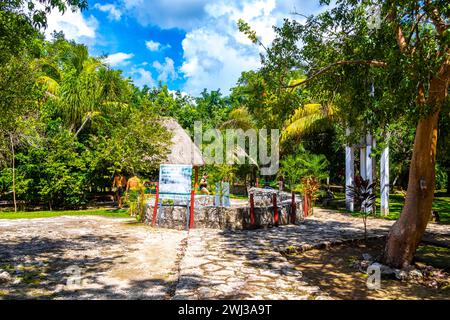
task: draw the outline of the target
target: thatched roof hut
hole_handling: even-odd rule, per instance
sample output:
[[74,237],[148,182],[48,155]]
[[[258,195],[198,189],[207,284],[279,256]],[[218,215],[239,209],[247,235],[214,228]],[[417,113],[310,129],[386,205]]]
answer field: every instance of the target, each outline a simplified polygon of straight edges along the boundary
[[162,120],[162,124],[167,130],[173,134],[172,139],[171,151],[167,158],[167,160],[163,162],[166,164],[176,164],[191,165],[195,167],[206,165],[200,150],[195,144],[192,140],[189,135],[180,125],[175,119],[171,118],[166,118]]

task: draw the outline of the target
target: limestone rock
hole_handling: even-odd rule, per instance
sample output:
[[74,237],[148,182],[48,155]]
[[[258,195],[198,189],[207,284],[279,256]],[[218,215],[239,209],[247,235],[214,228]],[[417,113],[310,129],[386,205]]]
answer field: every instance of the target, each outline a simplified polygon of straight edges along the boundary
[[408,273],[406,271],[402,270],[396,270],[395,275],[397,279],[402,280],[406,280],[408,277]]
[[1,270],[0,271],[0,283],[7,283],[11,281],[12,281],[12,277],[10,276],[8,272]]

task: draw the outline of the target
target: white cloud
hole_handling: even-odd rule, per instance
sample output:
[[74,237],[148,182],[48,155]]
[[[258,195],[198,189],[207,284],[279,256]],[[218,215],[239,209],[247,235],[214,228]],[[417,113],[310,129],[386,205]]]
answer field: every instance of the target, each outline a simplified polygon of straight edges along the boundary
[[194,95],[199,94],[203,89],[214,90],[220,88],[223,93],[228,94],[230,88],[234,87],[242,72],[256,69],[260,67],[260,59],[259,55],[264,49],[255,45],[243,34],[237,29],[237,23],[240,18],[246,21],[257,34],[263,44],[268,47],[276,36],[273,26],[280,26],[285,18],[292,18],[291,13],[295,11],[307,14],[319,11],[319,6],[317,2],[302,0],[220,0],[206,3],[204,10],[206,16],[200,25],[188,31],[182,43],[184,61],[180,69],[186,79],[183,90],[187,91]]
[[108,55],[108,57],[104,59],[105,63],[106,63],[113,67],[119,66],[123,66],[129,64],[130,62],[129,60],[134,57],[134,54],[130,53],[127,53],[119,52],[114,54]]
[[158,80],[163,82],[167,82],[170,78],[170,80],[175,80],[179,77],[178,76],[177,72],[175,71],[174,62],[171,58],[166,57],[165,59],[165,63],[161,64],[160,62],[156,61],[153,63],[153,67],[158,71]]
[[237,46],[233,45],[228,37],[211,30],[201,28],[187,34],[182,43],[184,54],[184,62],[181,69],[187,79],[184,90],[194,95],[198,95],[204,88],[211,90],[220,89],[226,94],[230,88],[234,86],[242,71],[247,70],[254,69],[259,66],[259,57],[256,51],[250,54]]
[[257,69],[260,65],[259,48],[237,30],[237,21],[244,18],[261,37],[263,44],[269,44],[275,36],[272,26],[279,23],[274,13],[276,6],[276,0],[248,0],[244,2],[235,0],[234,2],[222,1],[206,5],[205,10],[209,18],[203,25],[188,32],[182,43],[184,63],[180,69],[186,79],[184,90],[195,95],[199,94],[203,89],[214,90],[220,88],[223,93],[228,94],[230,88],[234,86],[243,71]]
[[114,4],[106,4],[102,5],[98,3],[97,2],[93,7],[103,12],[109,13],[108,14],[108,19],[111,21],[118,21],[121,19],[122,13]]
[[123,0],[123,5],[130,15],[136,18],[139,23],[144,26],[153,25],[157,25],[164,29],[176,28],[185,29],[189,29],[201,23],[205,15],[204,6],[210,1],[206,0],[173,0],[169,1],[165,0],[154,0],[150,1],[144,0]]
[[65,14],[62,14],[56,10],[52,10],[47,17],[47,27],[45,31],[45,35],[47,39],[50,39],[53,32],[56,31],[63,31],[67,39],[73,40],[80,42],[91,43],[95,41],[96,35],[96,31],[98,27],[98,22],[95,17],[91,15],[87,18],[79,11],[72,12],[71,10],[66,10]]
[[[235,85],[242,72],[260,67],[260,59],[259,54],[263,49],[253,44],[244,34],[240,33],[237,27],[237,20],[244,19],[256,32],[263,44],[270,45],[276,35],[272,26],[282,24],[284,18],[292,18],[291,13],[295,11],[307,15],[319,11],[319,1],[293,0],[173,0],[169,2],[165,0],[121,0],[123,8],[143,26],[156,25],[163,29],[177,28],[182,29],[187,33],[182,43],[183,55],[183,61],[179,70],[185,81],[182,90],[196,96],[205,88],[209,90],[215,90],[219,88],[225,94]],[[169,79],[173,74],[167,61],[164,65],[156,61],[153,65],[159,72],[159,79]],[[150,48],[161,50],[163,45],[150,44]]]
[[[244,16],[256,16],[261,10],[266,17],[270,14],[280,20],[295,11],[307,14],[317,10],[319,1],[303,0],[272,0],[268,1],[254,0],[217,0],[213,1],[209,0],[174,0],[170,1],[164,0],[121,0],[120,4],[125,11],[131,16],[135,18],[142,26],[152,25],[156,25],[164,29],[178,28],[185,30],[190,30],[202,26],[207,18],[228,14],[236,13],[236,9],[240,10]],[[213,7],[217,9],[214,13]],[[246,10],[242,10],[245,6]]]
[[151,40],[145,42],[147,49],[151,51],[158,51],[161,46],[162,45],[158,42]]
[[152,76],[151,72],[143,68],[135,68],[131,70],[131,74],[134,84],[139,87],[142,88],[146,85],[151,88],[151,87],[155,87],[156,83]]

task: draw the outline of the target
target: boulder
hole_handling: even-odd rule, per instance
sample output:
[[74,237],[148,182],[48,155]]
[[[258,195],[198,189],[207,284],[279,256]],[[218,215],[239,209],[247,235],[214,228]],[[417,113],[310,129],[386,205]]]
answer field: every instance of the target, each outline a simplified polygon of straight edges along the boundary
[[396,270],[395,275],[397,279],[402,280],[402,281],[407,279],[408,277],[408,273],[406,271],[402,270]]
[[1,270],[0,271],[0,283],[7,283],[13,280],[12,279],[12,278],[8,272]]

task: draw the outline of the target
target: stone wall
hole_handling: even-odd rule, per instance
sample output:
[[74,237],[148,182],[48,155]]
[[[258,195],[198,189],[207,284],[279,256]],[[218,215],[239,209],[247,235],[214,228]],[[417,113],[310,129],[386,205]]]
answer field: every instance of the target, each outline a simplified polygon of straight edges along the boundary
[[[236,230],[273,227],[274,223],[274,217],[273,208],[255,207],[254,211],[255,217],[255,224],[253,227],[250,222],[250,207],[233,207],[229,208],[219,207],[206,207],[196,208],[194,212],[194,228],[228,229]],[[181,230],[187,228],[187,216],[190,213],[186,207],[162,206],[157,215],[157,226],[165,228],[177,229]],[[278,208],[279,218],[279,225],[289,224],[289,217],[291,210],[291,204],[286,204]],[[147,204],[145,222],[151,224],[153,213],[153,204]],[[296,219],[298,221],[303,219],[303,207],[301,201],[297,201]]]

